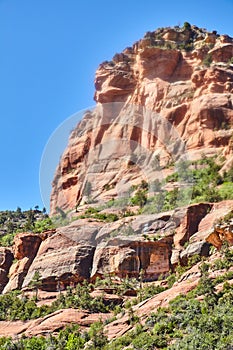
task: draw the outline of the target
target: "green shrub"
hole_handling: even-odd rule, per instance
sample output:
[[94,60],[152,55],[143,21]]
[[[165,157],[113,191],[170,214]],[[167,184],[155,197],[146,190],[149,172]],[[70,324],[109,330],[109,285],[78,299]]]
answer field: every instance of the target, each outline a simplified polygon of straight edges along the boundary
[[162,292],[167,289],[166,287],[153,285],[154,284],[150,284],[141,289],[139,289],[138,294],[139,300],[142,301],[147,299]]
[[119,218],[117,214],[112,213],[108,213],[100,212],[100,210],[102,209],[98,208],[89,207],[85,212],[83,215],[79,216],[79,218],[93,218],[97,220],[108,222],[113,222],[118,220]]
[[25,320],[37,318],[43,316],[47,314],[51,311],[49,307],[45,306],[37,307],[35,301],[26,297],[21,297],[17,296],[17,292],[13,292],[0,296],[0,320],[21,320],[25,321]]
[[45,231],[50,230],[55,228],[55,224],[53,223],[52,219],[48,217],[49,218],[44,218],[46,219],[36,221],[34,225],[33,232],[38,233],[40,233]]
[[15,234],[6,234],[1,237],[0,238],[0,246],[8,247],[13,245],[14,238]]
[[202,62],[203,65],[207,67],[211,67],[210,66],[212,62],[212,55],[211,54],[207,54],[203,61]]
[[145,189],[138,189],[134,196],[130,199],[130,201],[132,205],[136,205],[140,206],[141,209],[146,203],[147,201],[147,193]]
[[191,27],[190,23],[186,22],[184,22],[183,27],[184,29],[189,30],[191,29]]
[[224,182],[220,187],[218,191],[220,196],[223,200],[232,199],[233,199],[233,182]]
[[[232,324],[233,302],[233,286],[229,283],[224,283],[223,289],[218,292],[214,289],[215,281],[208,278],[208,270],[212,266],[205,264],[201,267],[202,277],[194,293],[189,293],[186,295],[179,295],[170,302],[168,308],[159,308],[147,318],[145,324],[141,325],[137,316],[130,303],[128,303],[128,315],[134,328],[121,337],[108,341],[104,332],[104,328],[102,323],[98,322],[92,325],[89,330],[81,333],[78,326],[70,326],[65,329],[58,332],[57,336],[24,338],[23,336],[20,340],[13,340],[9,338],[0,338],[0,345],[1,349],[45,349],[72,350],[77,349],[102,350],[145,349],[192,350],[200,349],[204,350],[208,349],[215,350],[231,349],[233,345],[233,331]],[[82,294],[89,293],[85,285],[84,290],[81,288],[75,292],[79,300]],[[14,299],[8,297],[8,301],[1,299],[0,306],[2,309],[2,304],[9,307],[9,301]],[[232,259],[232,253],[226,250],[227,259]],[[203,295],[202,301],[196,299],[196,295]],[[67,297],[73,297],[76,295],[68,291]],[[227,276],[231,279],[231,274]]]

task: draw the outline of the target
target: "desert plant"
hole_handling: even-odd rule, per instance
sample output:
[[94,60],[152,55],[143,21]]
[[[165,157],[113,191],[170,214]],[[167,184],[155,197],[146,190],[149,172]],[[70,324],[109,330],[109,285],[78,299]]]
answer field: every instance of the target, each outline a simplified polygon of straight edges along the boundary
[[211,54],[207,54],[204,59],[203,58],[202,64],[207,67],[211,67],[210,66],[212,62],[212,55]]

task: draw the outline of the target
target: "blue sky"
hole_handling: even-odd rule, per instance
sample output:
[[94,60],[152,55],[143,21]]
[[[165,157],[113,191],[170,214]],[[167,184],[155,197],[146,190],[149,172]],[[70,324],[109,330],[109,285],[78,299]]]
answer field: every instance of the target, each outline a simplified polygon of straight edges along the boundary
[[233,0],[211,1],[160,1],[150,0],[146,1],[120,0],[113,2],[102,0],[82,1],[78,0],[0,0],[0,115],[1,119],[0,138],[1,159],[0,176],[0,210],[15,209],[19,206],[24,210],[37,205],[43,207],[40,191],[39,180],[40,163],[44,148],[54,130],[69,117],[79,111],[94,105],[94,78],[95,70],[102,61],[111,59],[114,54],[131,45],[148,31],[165,26],[182,25],[185,21],[218,33],[233,35],[232,15],[233,11]]

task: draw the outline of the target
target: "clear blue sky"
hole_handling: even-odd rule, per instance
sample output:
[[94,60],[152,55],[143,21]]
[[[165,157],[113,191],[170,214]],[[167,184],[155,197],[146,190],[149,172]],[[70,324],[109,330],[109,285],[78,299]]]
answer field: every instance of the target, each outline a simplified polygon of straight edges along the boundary
[[40,163],[43,150],[51,134],[67,118],[78,111],[93,106],[94,85],[93,85],[95,70],[102,61],[111,59],[113,55],[141,38],[145,32],[164,26],[182,25],[184,21],[223,34],[233,35],[232,17],[233,13],[233,0],[208,1],[163,1],[149,0],[145,1],[121,0],[115,1],[97,0],[0,0],[0,114],[1,118],[0,139],[1,158],[0,163],[0,210],[21,208],[27,209],[36,205],[43,207],[40,193],[39,178]]

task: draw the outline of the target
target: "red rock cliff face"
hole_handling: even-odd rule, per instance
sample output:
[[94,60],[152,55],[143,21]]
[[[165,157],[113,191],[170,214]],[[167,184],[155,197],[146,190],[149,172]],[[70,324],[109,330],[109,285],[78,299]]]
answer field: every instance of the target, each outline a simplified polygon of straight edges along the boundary
[[102,63],[96,71],[95,85],[96,89],[95,95],[96,109],[91,112],[86,112],[82,120],[71,134],[68,145],[58,166],[53,182],[51,198],[51,214],[55,214],[57,206],[65,210],[72,209],[89,196],[98,200],[112,198],[127,190],[127,186],[143,179],[149,180],[159,177],[153,162],[159,154],[161,167],[165,168],[171,160],[176,161],[185,152],[192,158],[200,157],[201,153],[212,154],[220,153],[228,159],[232,156],[232,144],[231,140],[233,115],[233,66],[232,62],[233,52],[233,39],[227,36],[221,36],[193,26],[187,29],[175,28],[166,28],[147,33],[143,39],[113,57],[112,61]]

